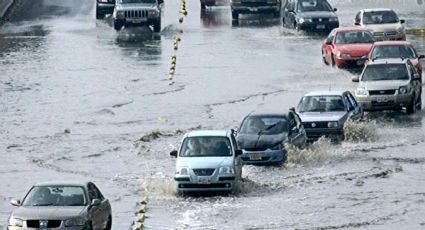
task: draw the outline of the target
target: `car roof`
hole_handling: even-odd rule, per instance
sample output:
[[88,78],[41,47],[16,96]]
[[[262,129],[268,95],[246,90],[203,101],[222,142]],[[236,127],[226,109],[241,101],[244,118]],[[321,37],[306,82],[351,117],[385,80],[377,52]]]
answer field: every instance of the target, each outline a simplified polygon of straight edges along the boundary
[[378,41],[380,42],[376,42],[375,41],[374,46],[381,46],[398,45],[413,45],[410,42],[406,41]]
[[363,27],[357,26],[353,26],[351,27],[339,27],[334,30],[337,32],[353,31],[369,31],[369,30]]
[[376,11],[374,12],[379,11],[394,11],[393,9],[387,8],[371,8],[367,9],[363,9],[364,12],[371,12]]
[[373,61],[369,63],[368,64],[368,65],[381,64],[404,64],[406,63],[408,59],[406,58],[407,59],[397,58],[388,58],[386,59],[378,59]]
[[331,91],[316,91],[310,92],[304,95],[305,96],[333,96],[338,95],[340,96],[347,91],[337,90],[333,90]]
[[47,182],[43,182],[37,183],[33,186],[75,186],[84,187],[90,182],[82,181],[49,181]]
[[192,131],[186,134],[185,137],[195,137],[212,136],[218,136],[227,137],[230,135],[230,131],[226,130],[198,130],[196,131]]

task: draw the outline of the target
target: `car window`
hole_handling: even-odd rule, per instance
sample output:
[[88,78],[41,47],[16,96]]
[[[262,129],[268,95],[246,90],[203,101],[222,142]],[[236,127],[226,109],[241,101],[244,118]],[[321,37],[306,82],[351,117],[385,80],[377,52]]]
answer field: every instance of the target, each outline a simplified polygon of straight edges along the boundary
[[30,191],[26,197],[23,202],[23,206],[86,206],[87,202],[85,194],[83,187],[75,186],[34,186]]
[[203,136],[201,137],[188,137],[183,141],[180,153],[180,157],[225,157],[232,156],[233,154],[229,139],[227,137],[215,136]]
[[350,93],[347,94],[349,100],[354,107],[358,107],[357,101],[355,100],[354,96]]
[[367,65],[365,68],[361,78],[361,81],[370,81],[391,80],[409,80],[409,76],[408,71],[405,64],[377,64],[375,65]]
[[251,116],[247,118],[246,118],[241,126],[240,133],[247,134],[254,134],[273,135],[285,132],[288,132],[288,123],[287,119],[283,116]]
[[301,12],[324,11],[333,11],[332,8],[329,3],[325,0],[300,0],[298,3],[298,11]]
[[101,192],[100,191],[94,184],[90,183],[88,186],[88,190],[89,196],[91,200],[96,199],[98,199],[102,201],[104,198]]
[[327,38],[326,37],[326,42],[329,43],[331,43],[333,39],[336,32],[336,29],[333,29],[329,34]]
[[361,11],[360,11],[356,14],[355,18],[355,22],[357,23],[361,23],[360,22]]
[[394,58],[416,58],[416,54],[415,51],[412,46],[400,45],[384,45],[382,46],[375,46],[372,51],[372,55],[371,56],[373,60],[381,59]]
[[399,22],[399,21],[398,17],[394,11],[373,11],[369,12],[364,12],[363,15],[363,24],[380,24],[395,23]]
[[341,31],[343,32],[338,32],[336,35],[335,44],[346,44],[365,43],[373,43],[374,41],[373,35],[368,31]]
[[341,96],[337,95],[328,95],[320,96],[322,95],[318,95],[316,96],[304,96],[301,100],[298,106],[298,110],[300,113],[307,112],[328,112],[345,111],[345,105]]

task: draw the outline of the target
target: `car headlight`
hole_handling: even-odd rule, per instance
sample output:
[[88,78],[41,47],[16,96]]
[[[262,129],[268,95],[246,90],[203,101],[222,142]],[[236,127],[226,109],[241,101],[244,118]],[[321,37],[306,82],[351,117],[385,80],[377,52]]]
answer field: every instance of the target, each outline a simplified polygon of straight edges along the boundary
[[83,218],[79,217],[71,219],[65,221],[64,223],[66,227],[80,226],[84,226],[85,225],[87,221]]
[[339,21],[337,17],[331,17],[333,18],[329,18],[329,22],[338,22]]
[[338,126],[338,122],[328,122],[328,128],[338,128],[339,124]]
[[408,87],[406,86],[401,86],[399,89],[399,93],[402,94],[407,94],[408,92]]
[[365,96],[367,95],[367,91],[366,88],[362,87],[358,87],[360,88],[357,88],[355,92],[357,93],[355,94],[361,96]]
[[159,11],[155,10],[151,10],[153,11],[149,11],[149,15],[151,16],[155,16],[159,15]]
[[221,167],[219,170],[219,174],[234,174],[235,172],[234,168],[232,167]]
[[182,168],[178,168],[176,172],[176,175],[182,175],[180,176],[189,175],[189,168],[185,167],[180,167]]
[[310,18],[300,18],[298,22],[301,24],[307,22],[312,22],[312,19]]
[[340,53],[342,52],[338,53],[338,55],[337,56],[341,58],[350,58],[351,56],[351,54],[347,53]]
[[23,220],[18,218],[10,217],[8,223],[9,221],[8,225],[11,227],[23,227]]

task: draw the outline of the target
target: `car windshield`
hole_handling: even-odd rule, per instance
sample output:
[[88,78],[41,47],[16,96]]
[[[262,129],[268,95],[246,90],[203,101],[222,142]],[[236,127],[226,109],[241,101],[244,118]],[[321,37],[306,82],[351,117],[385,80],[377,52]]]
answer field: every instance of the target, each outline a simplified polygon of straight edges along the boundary
[[363,23],[366,24],[380,24],[395,23],[399,22],[399,21],[398,17],[394,11],[372,11],[370,12],[365,12],[363,16]]
[[183,141],[182,146],[180,153],[180,157],[227,157],[233,155],[231,146],[228,138],[219,136],[206,136],[204,137],[188,137]]
[[329,112],[346,111],[345,106],[341,96],[337,95],[329,95],[321,96],[317,95],[319,96],[306,96],[302,98],[298,106],[298,110],[300,113],[307,112]]
[[345,31],[341,32],[338,32],[336,35],[335,44],[346,44],[365,43],[373,43],[374,41],[373,35],[368,31]]
[[408,72],[406,67],[405,64],[378,64],[376,65],[370,65],[366,66],[366,67],[361,78],[361,81],[370,81],[391,80],[408,80],[409,78]]
[[31,190],[26,197],[23,202],[23,206],[86,206],[87,202],[85,194],[83,187],[73,186],[34,186]]
[[298,11],[300,12],[304,12],[323,11],[332,11],[332,8],[329,3],[325,0],[300,0],[298,6]]
[[120,3],[125,3],[123,4],[132,3],[156,3],[156,0],[120,0]]
[[254,134],[273,135],[288,132],[288,122],[286,118],[282,116],[252,116],[247,118],[246,118],[241,126],[240,131],[241,134]]
[[416,58],[416,54],[413,48],[413,47],[406,45],[386,45],[384,46],[375,46],[372,51],[372,55],[371,56],[373,60],[379,59],[394,58]]

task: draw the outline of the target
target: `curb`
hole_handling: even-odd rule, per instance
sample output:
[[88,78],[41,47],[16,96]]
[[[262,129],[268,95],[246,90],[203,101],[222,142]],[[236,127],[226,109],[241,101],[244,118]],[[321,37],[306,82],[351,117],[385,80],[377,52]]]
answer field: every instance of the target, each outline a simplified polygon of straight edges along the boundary
[[7,11],[14,2],[14,0],[0,0],[0,19],[4,19],[3,18]]

